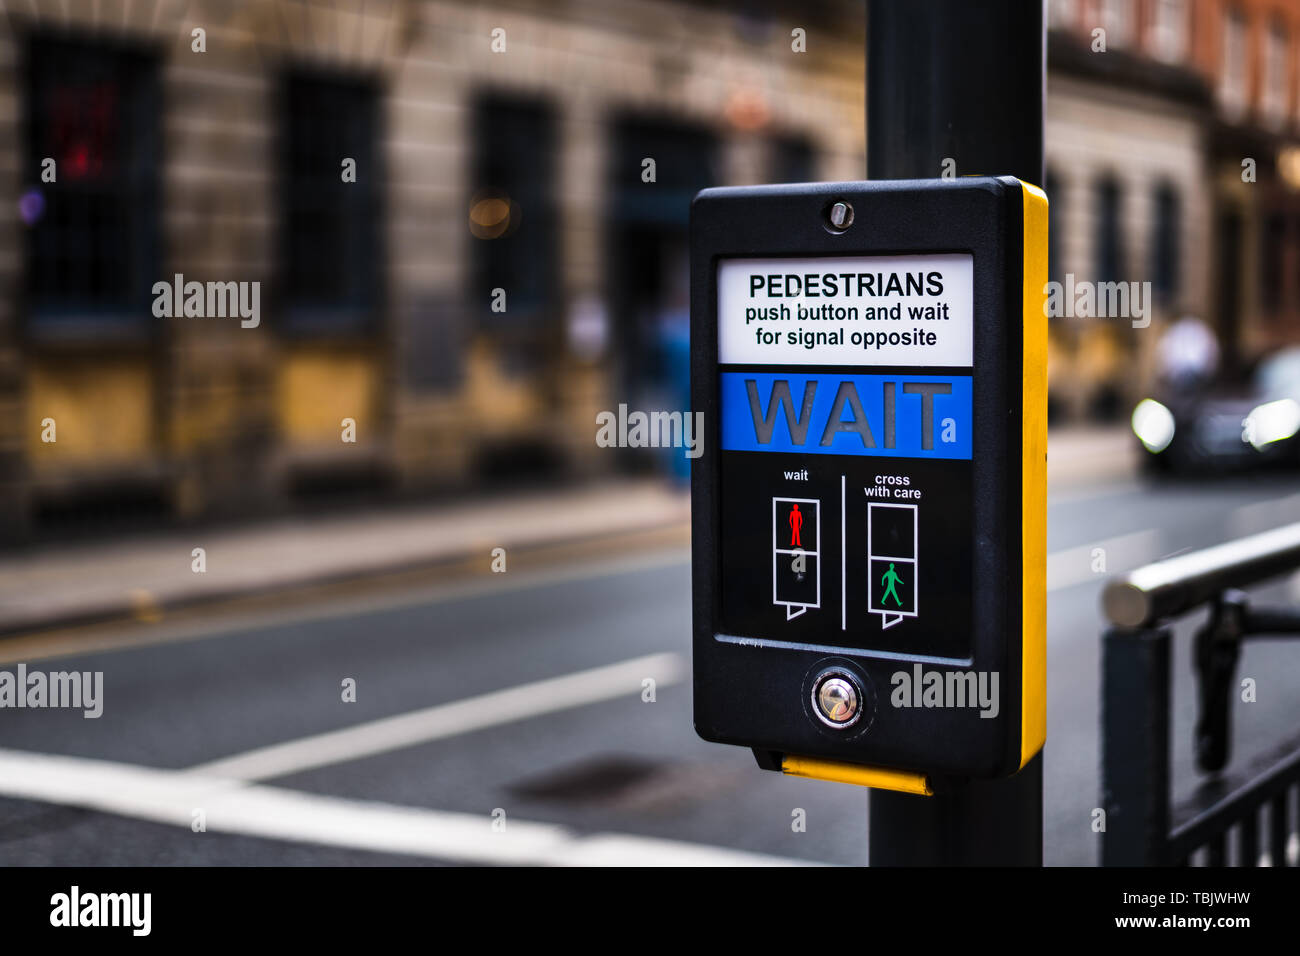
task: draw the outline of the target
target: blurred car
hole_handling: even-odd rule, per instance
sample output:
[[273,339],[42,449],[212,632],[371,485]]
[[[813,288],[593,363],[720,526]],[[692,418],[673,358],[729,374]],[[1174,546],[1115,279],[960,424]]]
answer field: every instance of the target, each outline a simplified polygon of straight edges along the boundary
[[1235,387],[1221,384],[1194,389],[1171,389],[1157,397],[1146,397],[1135,406],[1131,419],[1132,429],[1143,450],[1144,465],[1149,471],[1164,472],[1232,471],[1272,464],[1300,464],[1300,347],[1288,347],[1261,360],[1247,384]]

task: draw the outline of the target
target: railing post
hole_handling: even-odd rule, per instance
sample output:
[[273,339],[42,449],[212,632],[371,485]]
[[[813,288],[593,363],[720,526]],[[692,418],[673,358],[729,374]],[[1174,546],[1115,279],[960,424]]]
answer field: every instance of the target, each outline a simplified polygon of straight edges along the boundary
[[1146,629],[1111,628],[1104,633],[1102,644],[1102,805],[1105,812],[1101,862],[1102,866],[1137,866],[1166,865],[1177,862],[1165,858],[1170,819],[1169,801],[1170,641],[1169,627]]

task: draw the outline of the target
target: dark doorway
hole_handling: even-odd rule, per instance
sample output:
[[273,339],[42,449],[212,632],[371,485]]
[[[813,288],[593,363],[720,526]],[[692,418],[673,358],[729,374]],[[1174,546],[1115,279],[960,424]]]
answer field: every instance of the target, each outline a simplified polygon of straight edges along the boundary
[[[681,341],[689,314],[688,234],[690,201],[698,190],[716,184],[716,139],[707,129],[660,118],[625,117],[614,124],[609,173],[610,195],[608,282],[618,400],[636,408],[689,408],[689,388]],[[647,160],[654,160],[654,182],[646,182]]]
[[1217,271],[1218,283],[1216,308],[1223,369],[1231,376],[1239,372],[1238,331],[1240,320],[1239,308],[1241,288],[1240,282],[1242,223],[1240,213],[1233,209],[1222,209],[1217,216],[1217,234],[1219,239]]

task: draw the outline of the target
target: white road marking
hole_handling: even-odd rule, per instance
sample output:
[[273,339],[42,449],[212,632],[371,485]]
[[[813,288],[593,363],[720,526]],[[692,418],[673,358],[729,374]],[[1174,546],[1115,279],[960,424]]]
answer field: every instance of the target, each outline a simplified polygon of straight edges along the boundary
[[[1054,552],[1047,556],[1047,591],[1051,592],[1093,580],[1101,582],[1111,575],[1138,567],[1159,557],[1161,536],[1157,529],[1146,529]],[[1104,550],[1105,571],[1094,571],[1094,552],[1098,547]]]
[[682,681],[689,670],[679,655],[660,653],[501,690],[242,753],[191,768],[195,774],[248,781],[269,779],[333,764],[341,763],[527,718],[642,692],[641,681],[650,677],[661,687]]
[[0,750],[0,795],[83,808],[190,829],[196,810],[202,810],[207,831],[415,856],[464,863],[511,865],[646,866],[721,866],[810,865],[801,861],[711,846],[625,834],[599,833],[585,836],[563,826],[506,818],[504,830],[493,831],[492,817],[323,796],[182,771],[166,770],[84,758]]
[[1229,538],[1245,536],[1269,530],[1300,520],[1300,493],[1256,502],[1237,507],[1228,516]]
[[[1054,552],[1047,557],[1047,590],[1051,592],[1130,570],[1166,556],[1161,551],[1161,536],[1158,529],[1146,529]],[[1245,504],[1232,510],[1227,517],[1230,538],[1265,531],[1300,519],[1300,493]],[[1106,556],[1106,572],[1093,572],[1093,553],[1096,548],[1104,548]],[[1300,595],[1300,580],[1293,586]]]

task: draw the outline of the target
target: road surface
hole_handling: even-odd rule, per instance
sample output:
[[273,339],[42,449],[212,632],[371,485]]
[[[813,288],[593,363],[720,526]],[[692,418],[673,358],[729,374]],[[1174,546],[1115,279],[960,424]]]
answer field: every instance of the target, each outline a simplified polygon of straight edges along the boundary
[[[683,533],[604,542],[598,551],[541,553],[501,574],[481,573],[434,581],[418,579],[207,609],[164,620],[11,639],[0,643],[0,669],[103,671],[103,716],[93,720],[67,710],[0,710],[0,864],[347,864],[715,862],[724,863],[807,862],[861,864],[867,860],[866,792],[759,771],[748,751],[703,743],[690,727],[689,560]],[[1098,594],[1106,573],[1300,519],[1296,476],[1150,486],[1131,479],[1049,495],[1048,653],[1049,721],[1045,776],[1045,854],[1048,864],[1093,864],[1098,856],[1092,811],[1098,804]],[[1275,641],[1246,647],[1238,673],[1258,681],[1258,703],[1235,706],[1235,747],[1244,759],[1300,728],[1300,642]],[[1175,793],[1186,793],[1196,783],[1191,767],[1192,683],[1185,626],[1175,653]],[[1286,580],[1262,593],[1278,599],[1298,596]]]

